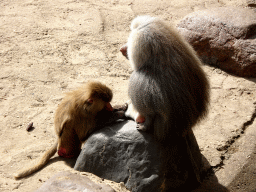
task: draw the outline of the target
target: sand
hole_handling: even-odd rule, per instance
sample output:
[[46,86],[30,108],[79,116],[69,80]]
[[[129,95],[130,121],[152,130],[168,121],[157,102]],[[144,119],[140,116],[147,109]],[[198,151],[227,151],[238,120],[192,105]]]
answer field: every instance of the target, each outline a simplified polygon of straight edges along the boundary
[[[54,142],[56,138],[53,129],[53,121],[56,108],[63,97],[63,93],[72,90],[88,80],[97,80],[103,82],[113,89],[114,95],[112,104],[122,104],[128,100],[127,91],[128,80],[132,71],[127,61],[118,50],[126,41],[129,34],[131,20],[138,15],[146,14],[159,17],[175,24],[186,15],[194,11],[216,7],[230,6],[241,7],[246,6],[246,0],[174,0],[170,1],[166,0],[159,1],[155,0],[57,0],[26,0],[22,1],[16,0],[2,0],[0,4],[0,120],[0,191],[33,191],[42,185],[45,181],[59,171],[72,170],[75,160],[63,160],[56,155],[45,168],[30,177],[16,181],[12,178],[13,173],[22,168],[32,165]],[[34,123],[35,129],[30,132],[25,131],[30,121]],[[124,191],[120,185],[111,183],[117,191]]]

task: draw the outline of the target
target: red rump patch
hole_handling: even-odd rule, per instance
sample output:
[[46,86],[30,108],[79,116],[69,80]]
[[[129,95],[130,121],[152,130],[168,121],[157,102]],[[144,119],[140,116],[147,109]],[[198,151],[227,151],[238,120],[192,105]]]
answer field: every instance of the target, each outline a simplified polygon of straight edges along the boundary
[[74,156],[74,154],[71,154],[67,155],[66,149],[62,147],[60,147],[58,151],[58,155],[61,157],[68,158],[73,158]]

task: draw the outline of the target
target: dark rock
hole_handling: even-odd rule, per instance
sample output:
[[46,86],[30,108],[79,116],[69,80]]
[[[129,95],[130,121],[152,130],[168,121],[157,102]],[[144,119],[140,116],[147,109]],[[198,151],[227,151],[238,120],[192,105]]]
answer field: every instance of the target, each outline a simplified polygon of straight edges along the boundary
[[205,63],[216,66],[230,73],[244,77],[256,77],[256,13],[253,9],[245,8],[216,8],[212,9],[195,12],[187,16],[182,20],[180,22],[177,27],[182,34],[194,48]]
[[256,0],[246,0],[247,3],[249,7],[256,7]]
[[[127,188],[133,192],[152,191],[160,191],[160,188],[164,180],[164,177],[161,165],[163,165],[164,161],[161,157],[163,152],[168,152],[161,149],[161,145],[155,141],[152,135],[145,132],[141,132],[136,129],[136,123],[133,121],[125,121],[114,125],[103,128],[89,137],[84,146],[79,156],[75,165],[74,170],[90,172],[102,178],[111,180],[117,182],[124,182]],[[184,138],[175,138],[169,143],[168,153],[172,154],[168,162],[173,162],[168,166],[173,168],[173,175],[171,175],[169,180],[172,186],[180,185],[181,187],[185,186],[187,189],[189,186],[188,181],[192,181],[196,183],[201,179],[202,157],[195,138],[192,131]],[[180,146],[184,147],[181,150]]]
[[60,172],[52,177],[48,180],[37,190],[34,192],[53,192],[70,191],[68,192],[77,191],[96,192],[114,192],[116,191],[109,186],[110,185],[102,184],[97,184],[92,181],[87,177],[85,176],[81,176],[73,173],[67,172]]

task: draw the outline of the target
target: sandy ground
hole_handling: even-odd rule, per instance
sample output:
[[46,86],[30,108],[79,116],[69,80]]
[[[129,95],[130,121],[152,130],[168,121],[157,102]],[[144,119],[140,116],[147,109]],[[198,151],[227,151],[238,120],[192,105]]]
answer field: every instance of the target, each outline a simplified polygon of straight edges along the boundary
[[[128,99],[127,92],[127,85],[131,71],[128,61],[119,53],[119,48],[126,42],[129,32],[129,26],[131,21],[136,15],[147,14],[160,17],[175,24],[186,15],[194,11],[214,7],[231,6],[242,7],[247,5],[245,0],[161,0],[68,0],[26,0],[22,1],[16,0],[2,0],[0,4],[0,120],[0,191],[32,191],[38,188],[49,178],[59,171],[72,170],[75,160],[64,161],[56,155],[44,169],[30,177],[17,181],[12,178],[12,174],[23,167],[29,166],[37,159],[54,143],[55,137],[53,130],[53,120],[56,107],[63,97],[63,93],[77,87],[82,83],[93,79],[101,81],[111,87],[114,92],[113,104],[122,104]],[[29,122],[34,122],[35,129],[31,132],[25,131]],[[116,190],[122,192],[121,187],[115,184]]]

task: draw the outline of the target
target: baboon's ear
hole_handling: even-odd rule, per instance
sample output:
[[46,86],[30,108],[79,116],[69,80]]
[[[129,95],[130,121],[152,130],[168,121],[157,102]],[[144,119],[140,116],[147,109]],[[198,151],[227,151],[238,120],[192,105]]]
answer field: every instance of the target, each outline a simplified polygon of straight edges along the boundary
[[94,100],[91,98],[90,98],[86,100],[83,105],[83,109],[85,110],[89,109],[87,108],[89,107],[93,104]]
[[94,102],[92,98],[89,98],[87,101],[87,102],[92,104]]

